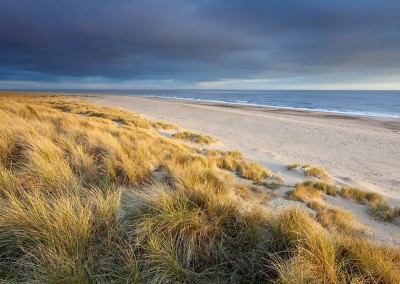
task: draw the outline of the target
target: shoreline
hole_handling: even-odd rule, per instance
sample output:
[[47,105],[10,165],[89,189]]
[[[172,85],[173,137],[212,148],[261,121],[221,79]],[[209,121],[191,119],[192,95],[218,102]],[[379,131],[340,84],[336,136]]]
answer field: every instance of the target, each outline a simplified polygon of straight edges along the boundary
[[[383,127],[392,130],[396,132],[400,132],[400,118],[379,116],[373,116],[341,112],[317,110],[285,107],[280,107],[257,105],[250,105],[220,102],[214,102],[202,100],[188,100],[182,99],[151,96],[137,96],[129,95],[126,97],[145,98],[159,100],[169,100],[179,102],[183,102],[188,104],[201,105],[224,108],[228,108],[245,110],[270,113],[276,113],[292,115],[298,115],[308,117],[315,117],[333,119],[338,119],[359,120],[371,123],[377,123],[381,122]],[[107,96],[120,96],[118,95],[104,95]]]
[[162,96],[154,96],[124,95],[120,96],[128,96],[141,97],[161,99],[173,100],[189,102],[202,103],[212,105],[223,105],[227,107],[232,106],[246,107],[255,108],[263,108],[272,109],[287,110],[322,113],[335,114],[339,115],[352,116],[368,117],[381,118],[396,119],[400,119],[400,115],[394,115],[378,113],[364,112],[338,111],[332,110],[319,109],[315,109],[296,107],[291,107],[277,106],[257,104],[253,103],[235,102],[220,101],[216,100],[211,100],[192,98],[185,98]]
[[[110,93],[85,93],[62,91],[58,92],[54,90],[50,92],[46,91],[38,91],[0,90],[0,93],[20,93],[56,95],[79,96],[85,97],[100,96],[136,97],[143,98],[180,101],[190,103],[212,105],[228,107],[236,107],[247,108],[276,110],[285,111],[304,112],[328,114],[350,117],[358,117],[390,119],[390,120],[399,121],[399,126],[400,124],[400,115],[380,113],[358,111],[346,111],[323,109],[316,109],[297,107],[291,107],[267,105],[252,103],[247,103],[239,101],[235,102],[202,99],[196,98],[190,98],[170,96],[142,95]],[[400,126],[397,128],[400,130]]]

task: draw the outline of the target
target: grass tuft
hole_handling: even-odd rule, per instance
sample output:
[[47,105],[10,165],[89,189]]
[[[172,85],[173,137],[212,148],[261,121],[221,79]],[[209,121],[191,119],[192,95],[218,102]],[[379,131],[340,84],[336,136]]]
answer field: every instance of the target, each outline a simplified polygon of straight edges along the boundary
[[287,165],[286,168],[287,170],[291,170],[295,168],[301,168],[305,170],[304,172],[305,176],[310,176],[315,177],[319,179],[325,180],[330,179],[330,176],[321,168],[313,167],[307,164],[302,165],[299,163],[292,163],[294,164]]
[[306,168],[305,173],[306,176],[312,176],[321,179],[329,179],[330,177],[323,169],[315,167],[309,167],[311,168]]
[[307,181],[296,185],[293,190],[289,191],[287,194],[288,198],[292,200],[305,202],[306,203],[313,200],[321,200],[323,197],[323,191],[320,190],[314,187],[312,182]]
[[188,141],[200,144],[205,144],[207,145],[212,144],[217,142],[219,141],[213,138],[212,137],[194,133],[189,131],[182,131],[184,132],[179,132],[172,135],[172,137],[185,140],[189,140]]
[[297,163],[292,163],[294,164],[287,165],[286,168],[287,170],[291,170],[295,168],[301,168],[301,164]]
[[370,214],[379,220],[392,222],[397,216],[400,216],[400,207],[391,207],[387,202],[383,196],[377,193],[364,191],[358,188],[352,187],[353,188],[345,187],[340,188],[328,183],[319,181],[319,182],[306,181],[297,185],[296,185],[294,189],[288,193],[288,197],[293,200],[301,201],[306,203],[314,199],[320,199],[323,197],[322,193],[333,196],[341,196],[342,198],[351,199],[361,204],[368,205]]

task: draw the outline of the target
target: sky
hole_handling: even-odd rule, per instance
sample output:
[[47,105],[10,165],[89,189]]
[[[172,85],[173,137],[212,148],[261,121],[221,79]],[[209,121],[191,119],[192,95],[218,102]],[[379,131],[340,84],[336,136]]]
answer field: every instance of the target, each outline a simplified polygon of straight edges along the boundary
[[0,89],[231,89],[400,89],[400,1],[394,0],[302,0],[265,0],[261,1],[245,0],[65,0],[0,0]]

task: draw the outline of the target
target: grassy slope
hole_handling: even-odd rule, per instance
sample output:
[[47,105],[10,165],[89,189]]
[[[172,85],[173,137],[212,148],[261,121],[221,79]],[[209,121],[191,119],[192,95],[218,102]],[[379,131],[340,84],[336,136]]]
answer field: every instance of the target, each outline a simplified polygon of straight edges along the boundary
[[203,154],[176,141],[159,136],[151,128],[172,128],[173,126],[150,122],[125,111],[71,102],[57,96],[9,96],[2,94],[0,100],[0,281],[59,283],[96,283],[100,282],[133,283],[263,283],[267,282],[290,283],[400,283],[400,249],[373,245],[347,227],[344,218],[332,217],[320,208],[315,218],[295,208],[274,214],[268,212],[256,202],[248,206],[257,190],[235,182],[233,173],[255,181],[262,181],[272,175],[258,164],[246,162],[238,152],[216,152]]

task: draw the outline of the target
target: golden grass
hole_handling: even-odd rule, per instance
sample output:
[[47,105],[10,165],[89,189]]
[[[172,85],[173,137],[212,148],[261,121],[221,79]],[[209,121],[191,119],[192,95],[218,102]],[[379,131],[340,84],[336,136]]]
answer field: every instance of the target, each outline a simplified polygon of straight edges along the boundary
[[305,175],[308,176],[312,176],[321,179],[329,179],[330,177],[323,169],[315,167],[310,167],[305,169]]
[[396,217],[400,216],[400,207],[392,207],[388,205],[386,201],[382,201],[384,202],[370,203],[369,208],[370,211],[372,215],[381,220],[386,221],[393,221]]
[[246,183],[236,183],[233,187],[234,192],[237,196],[242,198],[244,201],[253,203],[262,204],[272,199],[279,197],[279,194],[277,193],[273,190],[266,190],[263,188],[259,186],[255,185],[250,185]]
[[363,191],[357,188],[341,188],[340,194],[343,198],[352,199],[359,203],[368,205],[370,213],[375,217],[380,220],[385,221],[392,221],[398,216],[400,216],[400,207],[391,207],[383,196],[377,193],[373,192],[369,192]]
[[257,182],[265,182],[267,178],[272,178],[276,183],[281,182],[281,179],[278,177],[273,175],[268,169],[257,163],[251,162],[245,160],[240,152],[236,151],[228,151],[224,152],[218,151],[206,151],[202,150],[204,151],[199,151],[207,158],[198,158],[204,165],[213,166],[229,171],[233,172],[239,177]]
[[292,163],[294,164],[290,164],[286,166],[287,171],[288,170],[291,170],[295,168],[300,168],[302,167],[301,164],[297,163]]
[[315,177],[319,179],[325,180],[330,179],[330,176],[321,168],[314,167],[310,165],[306,164],[302,165],[299,163],[294,163],[286,166],[286,167],[287,170],[291,170],[295,168],[300,168],[304,169],[304,172],[305,176],[309,177],[310,176]]
[[253,184],[259,186],[263,186],[268,189],[272,189],[274,190],[278,189],[283,186],[284,186],[284,184],[283,180],[279,177],[271,177],[272,181],[254,181]]
[[323,229],[312,219],[297,209],[284,212],[276,222],[279,230],[274,235],[284,242],[286,246],[291,244],[290,251],[295,253],[293,258],[288,261],[283,258],[279,258],[279,254],[275,256],[274,266],[279,276],[279,283],[398,283],[400,275],[400,268],[397,266],[400,261],[400,250],[396,248],[387,247],[375,245],[363,238],[352,234],[346,234],[342,232],[333,232],[331,236],[325,233]]
[[297,184],[294,188],[294,189],[288,192],[287,195],[289,199],[297,201],[301,201],[306,203],[313,200],[321,200],[323,197],[323,191],[319,190],[314,187],[312,182],[303,182],[305,183]]
[[352,187],[353,188],[345,187],[340,188],[334,185],[324,182],[319,181],[319,182],[306,181],[297,185],[296,185],[294,189],[288,193],[289,198],[293,200],[302,201],[306,203],[313,199],[319,199],[322,197],[322,193],[333,196],[341,196],[342,198],[351,199],[361,204],[368,205],[370,214],[382,221],[393,221],[398,216],[400,216],[400,207],[391,207],[382,195],[372,192],[364,191],[358,188]]
[[183,132],[179,132],[172,135],[172,137],[185,140],[189,140],[188,141],[200,144],[205,144],[207,145],[212,144],[218,142],[216,139],[209,136],[207,136],[195,133],[188,131],[181,131]]
[[348,199],[352,199],[356,201],[361,204],[374,203],[383,202],[384,200],[383,196],[379,195],[378,193],[368,192],[361,190],[362,189],[351,187],[353,188],[351,188],[345,187],[341,188],[340,193],[342,197]]
[[[171,139],[164,138],[153,131],[154,124],[131,114],[121,115],[120,110],[92,106],[84,103],[71,102],[62,97],[47,95],[1,95],[0,101],[0,282],[9,283],[33,282],[40,283],[298,283],[354,283],[354,278],[360,283],[400,283],[399,249],[374,245],[343,230],[328,230],[321,218],[317,220],[296,208],[269,214],[257,203],[270,194],[260,187],[237,183],[230,171],[249,178],[262,180],[271,175],[264,167],[245,161],[239,152],[219,152],[202,154]],[[331,223],[340,224],[342,217],[335,217]],[[127,119],[122,123],[115,123],[116,119]]]
[[318,202],[312,201],[307,203],[307,206],[317,212],[317,219],[321,225],[329,230],[329,231],[350,234],[360,234],[365,232],[365,228],[358,222],[352,212],[332,207],[328,207]]

